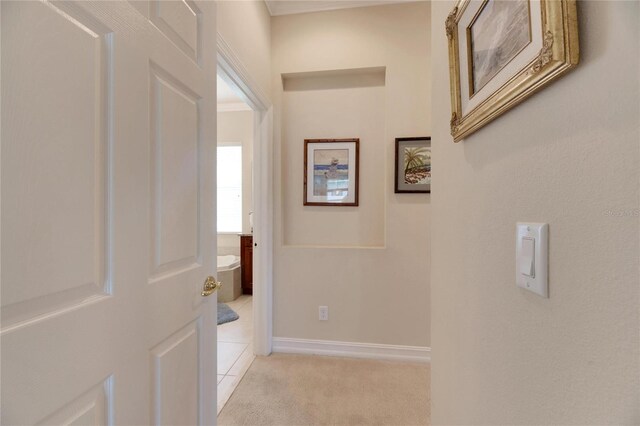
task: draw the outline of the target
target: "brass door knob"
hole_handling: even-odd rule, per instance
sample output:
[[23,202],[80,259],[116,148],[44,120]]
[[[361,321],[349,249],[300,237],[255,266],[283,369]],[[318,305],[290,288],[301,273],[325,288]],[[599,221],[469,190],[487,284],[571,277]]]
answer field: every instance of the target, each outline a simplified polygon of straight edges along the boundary
[[215,278],[212,276],[208,276],[205,281],[204,283],[203,290],[201,294],[204,297],[209,296],[214,293],[222,286],[222,282],[217,282]]

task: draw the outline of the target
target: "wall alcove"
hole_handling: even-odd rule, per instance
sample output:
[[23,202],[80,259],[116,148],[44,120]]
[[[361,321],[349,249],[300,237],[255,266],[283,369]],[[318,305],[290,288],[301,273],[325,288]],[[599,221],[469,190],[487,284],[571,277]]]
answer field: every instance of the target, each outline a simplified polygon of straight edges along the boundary
[[[283,126],[283,220],[284,244],[292,246],[348,247],[384,247],[385,232],[386,151],[385,146],[385,67],[362,68],[282,74],[283,94],[282,122]],[[303,206],[302,200],[304,139],[360,138],[360,168],[359,175],[360,205],[356,207],[314,206]]]

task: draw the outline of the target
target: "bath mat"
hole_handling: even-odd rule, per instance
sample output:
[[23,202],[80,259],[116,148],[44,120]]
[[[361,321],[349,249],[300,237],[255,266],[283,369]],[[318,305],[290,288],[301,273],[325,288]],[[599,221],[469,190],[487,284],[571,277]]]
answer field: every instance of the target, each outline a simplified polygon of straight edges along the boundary
[[238,319],[239,315],[225,303],[217,303],[217,323],[218,325],[234,321]]

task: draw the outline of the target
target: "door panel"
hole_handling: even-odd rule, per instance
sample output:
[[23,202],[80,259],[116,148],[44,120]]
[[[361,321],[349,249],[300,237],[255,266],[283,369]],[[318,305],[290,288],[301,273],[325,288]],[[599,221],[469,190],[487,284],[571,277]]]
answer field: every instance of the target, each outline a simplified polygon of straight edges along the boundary
[[204,299],[200,294],[205,278],[215,272],[215,38],[215,4],[208,2],[135,3],[121,2],[4,2],[0,3],[2,42],[1,270],[2,290],[1,358],[3,378],[1,424],[214,424],[216,408],[215,296]]
[[153,406],[153,424],[197,424],[199,416],[198,410],[199,380],[198,360],[200,325],[197,321],[189,324],[181,330],[168,338],[151,351],[153,359],[153,390],[154,395]]
[[[90,297],[107,294],[109,290],[105,270],[107,259],[106,231],[107,215],[105,208],[106,190],[107,145],[105,113],[109,108],[105,82],[109,77],[110,34],[85,14],[77,13],[73,16],[55,6],[38,3],[18,6],[15,2],[3,5],[2,61],[11,65],[2,67],[3,112],[3,140],[17,141],[2,145],[3,180],[2,199],[11,209],[2,209],[2,244],[12,249],[3,251],[2,280],[16,284],[2,288],[2,328],[58,313]],[[68,126],[68,117],[73,117],[78,125]],[[39,145],[17,142],[43,140]],[[42,55],[54,51],[57,55]],[[26,120],[16,124],[11,120]],[[27,239],[31,244],[20,244]]]
[[43,426],[48,425],[105,425],[112,424],[110,420],[110,413],[113,408],[112,404],[111,391],[113,381],[113,377],[111,376],[102,382],[93,387],[68,404],[57,412],[38,423]]
[[151,1],[151,19],[163,33],[181,49],[188,56],[198,63],[200,60],[200,30],[201,12],[197,6],[191,1],[176,1],[168,2],[157,0]]
[[185,85],[156,66],[152,69],[151,82],[151,111],[152,146],[151,164],[153,169],[151,194],[153,198],[152,209],[153,220],[152,241],[153,262],[151,273],[157,280],[159,274],[170,274],[182,269],[201,266],[199,241],[200,221],[198,208],[200,195],[198,155],[199,155],[199,97]]

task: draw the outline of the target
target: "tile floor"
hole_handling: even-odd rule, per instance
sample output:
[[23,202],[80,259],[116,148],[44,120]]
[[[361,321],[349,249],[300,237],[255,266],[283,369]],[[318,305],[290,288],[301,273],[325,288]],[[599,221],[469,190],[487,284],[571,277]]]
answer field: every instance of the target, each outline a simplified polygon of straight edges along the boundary
[[226,304],[239,314],[239,320],[217,326],[218,358],[218,366],[217,387],[218,391],[217,402],[217,412],[220,412],[255,358],[253,351],[253,322],[252,295],[242,295],[237,299]]

